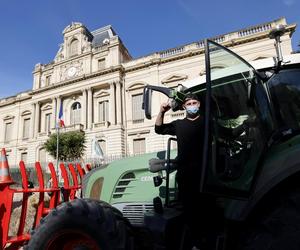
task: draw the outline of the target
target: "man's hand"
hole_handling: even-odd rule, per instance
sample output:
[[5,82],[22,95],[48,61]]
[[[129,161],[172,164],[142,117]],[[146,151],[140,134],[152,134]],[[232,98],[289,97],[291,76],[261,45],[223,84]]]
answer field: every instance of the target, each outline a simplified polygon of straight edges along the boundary
[[170,110],[171,107],[170,107],[169,103],[162,103],[160,107],[160,112],[163,114],[169,110]]

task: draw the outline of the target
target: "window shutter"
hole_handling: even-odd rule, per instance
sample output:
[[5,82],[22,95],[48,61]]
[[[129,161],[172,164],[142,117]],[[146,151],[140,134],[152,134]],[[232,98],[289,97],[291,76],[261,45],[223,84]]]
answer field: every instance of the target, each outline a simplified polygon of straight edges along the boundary
[[133,142],[133,152],[135,155],[138,154],[144,154],[146,150],[145,149],[145,138],[141,138],[143,139],[134,139]]
[[137,95],[132,96],[132,119],[134,123],[143,122],[144,120],[144,114],[142,108],[143,95],[141,94]]
[[12,139],[12,123],[10,122],[8,123],[6,123],[5,126],[5,141],[8,142]]
[[23,134],[23,138],[29,138],[30,123],[30,119],[28,118],[26,119],[24,119]]

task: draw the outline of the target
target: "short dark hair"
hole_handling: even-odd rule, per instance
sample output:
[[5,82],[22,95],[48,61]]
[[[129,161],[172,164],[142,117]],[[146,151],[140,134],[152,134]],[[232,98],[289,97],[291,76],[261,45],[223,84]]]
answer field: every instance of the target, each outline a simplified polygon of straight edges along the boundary
[[197,95],[193,93],[187,93],[184,98],[183,103],[184,103],[189,100],[195,100],[200,101],[199,97]]

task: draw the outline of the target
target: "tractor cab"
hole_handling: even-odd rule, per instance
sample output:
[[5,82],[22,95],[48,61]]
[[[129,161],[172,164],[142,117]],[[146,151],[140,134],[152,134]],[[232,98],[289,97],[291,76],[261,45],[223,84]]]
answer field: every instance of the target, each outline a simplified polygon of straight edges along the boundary
[[249,64],[243,59],[229,50],[212,41],[206,40],[206,77],[205,81],[185,86],[179,90],[175,90],[156,86],[146,86],[144,90],[144,107],[146,117],[151,118],[151,99],[152,91],[158,91],[166,95],[172,100],[173,111],[177,110],[181,107],[184,96],[188,93],[193,93],[198,95],[201,101],[202,110],[205,121],[205,134],[204,138],[196,138],[202,141],[204,146],[202,162],[199,162],[199,166],[202,170],[201,177],[201,183],[199,183],[199,191],[211,193],[215,195],[220,195],[234,197],[239,199],[248,197],[255,182],[255,176],[259,169],[258,163],[268,144],[268,140],[275,130],[276,126],[272,112],[272,108],[265,84],[259,73]]
[[[181,109],[185,96],[190,93],[197,94],[201,103],[202,113],[205,123],[204,138],[194,138],[201,140],[204,146],[201,159],[198,163],[202,171],[200,177],[199,192],[210,194],[223,200],[222,206],[225,219],[241,220],[247,215],[266,191],[277,185],[279,181],[270,180],[275,176],[274,169],[271,169],[274,161],[274,147],[278,152],[286,150],[282,145],[297,145],[297,141],[290,144],[289,139],[296,137],[299,133],[300,119],[300,58],[297,54],[292,63],[283,61],[282,57],[278,56],[275,65],[258,71],[249,63],[242,58],[226,48],[210,40],[205,40],[205,54],[206,76],[182,84],[176,90],[159,86],[147,85],[144,89],[143,108],[148,119],[152,118],[151,106],[153,91],[159,92],[169,97],[173,112]],[[167,244],[182,244],[182,239],[178,238],[185,234],[180,214],[174,214],[174,209],[170,209],[170,201],[166,199],[164,209],[158,199],[154,199],[154,207],[159,216],[144,216],[147,226],[158,235],[163,235],[167,239],[177,234],[176,240],[166,240]],[[168,158],[160,168],[156,166],[154,170],[165,170],[167,190],[169,172],[174,170],[174,159]],[[276,178],[283,178],[297,169],[293,166],[288,171],[279,165],[275,167],[278,172]],[[180,230],[172,230],[173,223],[182,226]],[[173,245],[166,249],[175,249]],[[291,156],[293,160],[298,162],[295,157]],[[157,231],[157,224],[161,225]],[[268,180],[266,186],[264,180]],[[290,165],[294,163],[286,163]]]

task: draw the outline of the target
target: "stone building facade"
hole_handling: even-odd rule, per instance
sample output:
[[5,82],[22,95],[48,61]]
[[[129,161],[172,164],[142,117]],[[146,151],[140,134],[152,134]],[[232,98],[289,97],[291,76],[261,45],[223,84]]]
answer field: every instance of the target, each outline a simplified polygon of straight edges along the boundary
[[[147,84],[154,84],[173,87],[181,83],[205,74],[204,55],[204,41],[196,42],[158,52],[138,58],[133,58],[119,37],[110,25],[91,32],[82,23],[72,23],[62,31],[63,41],[53,61],[47,64],[36,64],[33,73],[33,87],[31,91],[21,93],[15,96],[0,99],[0,147],[6,147],[10,165],[17,165],[20,160],[30,163],[37,161],[45,162],[53,160],[46,152],[43,146],[49,135],[56,132],[55,128],[58,119],[59,107],[63,106],[63,117],[66,127],[62,131],[84,131],[86,136],[86,157],[91,157],[91,144],[92,138],[96,137],[107,157],[116,157],[156,151],[166,148],[167,136],[159,136],[155,134],[153,127],[160,104],[166,98],[158,94],[154,94],[153,120],[146,120],[141,108],[143,87]],[[257,60],[275,56],[274,41],[268,38],[269,31],[277,25],[282,24],[287,25],[287,32],[282,38],[282,45],[283,55],[292,53],[291,37],[296,27],[296,24],[287,24],[284,18],[211,38],[215,41],[230,48],[247,60]],[[165,119],[170,120],[184,117],[184,112],[180,111],[175,113],[169,112]]]

